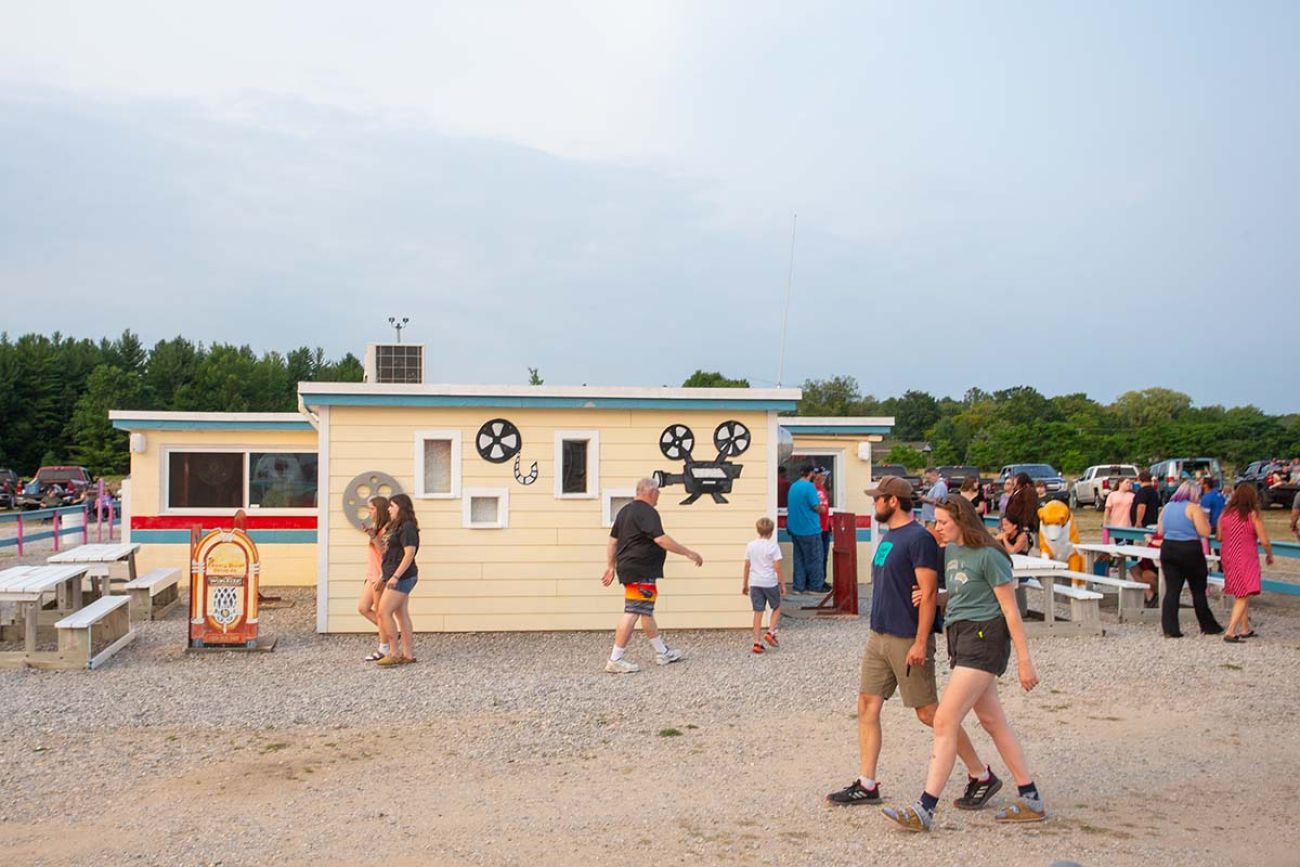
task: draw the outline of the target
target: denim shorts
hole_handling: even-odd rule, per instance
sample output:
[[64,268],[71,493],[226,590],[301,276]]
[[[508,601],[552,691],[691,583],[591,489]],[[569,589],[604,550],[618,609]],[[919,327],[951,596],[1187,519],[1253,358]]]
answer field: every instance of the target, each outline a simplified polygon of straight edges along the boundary
[[763,612],[769,605],[772,610],[779,610],[781,603],[781,595],[778,587],[759,587],[751,586],[748,591],[754,612]]
[[415,586],[418,581],[418,576],[402,578],[397,580],[396,587],[392,589],[405,594],[409,594]]

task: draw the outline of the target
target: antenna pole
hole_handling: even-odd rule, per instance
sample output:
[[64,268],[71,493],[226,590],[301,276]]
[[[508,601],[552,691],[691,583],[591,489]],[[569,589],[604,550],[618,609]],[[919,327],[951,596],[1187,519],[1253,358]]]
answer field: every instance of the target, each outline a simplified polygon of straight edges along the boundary
[[782,324],[780,357],[777,384],[778,388],[782,387],[789,312],[790,308],[792,289],[792,281],[794,261],[795,242],[797,227],[797,212],[793,217],[787,283],[787,295],[785,309]]
[[400,320],[396,317],[388,317],[388,323],[395,329],[396,335],[396,343],[401,344],[401,332],[409,322],[409,317],[402,317]]

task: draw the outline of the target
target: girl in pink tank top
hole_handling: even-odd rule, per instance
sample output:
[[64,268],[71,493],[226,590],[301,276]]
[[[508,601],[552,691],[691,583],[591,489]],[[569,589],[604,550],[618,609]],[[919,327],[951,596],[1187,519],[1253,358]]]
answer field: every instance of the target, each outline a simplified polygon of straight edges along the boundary
[[368,538],[367,547],[367,565],[364,582],[358,603],[358,613],[376,626],[379,633],[379,648],[365,657],[366,661],[377,661],[387,655],[392,644],[383,624],[377,614],[384,587],[382,579],[382,559],[385,542],[385,526],[388,520],[388,499],[378,495],[369,500],[369,519],[363,526]]

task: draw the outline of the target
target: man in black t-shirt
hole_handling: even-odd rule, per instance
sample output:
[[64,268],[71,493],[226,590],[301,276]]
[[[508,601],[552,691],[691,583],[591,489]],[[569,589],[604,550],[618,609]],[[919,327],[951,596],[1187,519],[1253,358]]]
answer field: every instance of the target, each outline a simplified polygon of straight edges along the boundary
[[640,667],[624,658],[624,651],[638,620],[656,652],[655,662],[663,666],[682,659],[681,651],[668,648],[660,636],[653,616],[657,592],[657,582],[662,576],[667,551],[680,554],[701,567],[704,562],[699,554],[679,544],[666,534],[656,508],[660,492],[658,484],[653,478],[643,478],[637,483],[635,499],[620,510],[613,523],[607,549],[608,566],[601,579],[604,586],[610,586],[616,576],[625,590],[625,613],[617,625],[613,650],[605,668],[608,673],[624,674],[638,671]]
[[1149,471],[1143,470],[1138,475],[1139,485],[1130,508],[1130,518],[1134,527],[1141,528],[1156,525],[1161,505],[1160,493],[1154,487],[1152,477]]

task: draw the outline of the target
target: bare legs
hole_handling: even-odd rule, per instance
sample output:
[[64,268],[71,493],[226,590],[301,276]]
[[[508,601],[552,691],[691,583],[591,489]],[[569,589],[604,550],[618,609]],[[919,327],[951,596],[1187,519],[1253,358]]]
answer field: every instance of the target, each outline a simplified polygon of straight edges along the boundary
[[[761,644],[763,629],[762,625],[763,615],[763,611],[755,611],[753,617],[753,634],[754,644]],[[772,610],[769,624],[768,631],[775,633],[780,619],[780,607]]]
[[[413,660],[412,635],[413,630],[409,612],[409,594],[392,589],[387,589],[380,598],[378,618],[381,623],[381,634],[400,635],[400,655]],[[392,654],[398,655],[398,647],[390,645]]]
[[652,616],[629,613],[625,613],[616,628],[615,645],[621,649],[625,649],[639,618],[642,630],[648,639],[652,640],[658,637],[657,624]]
[[925,791],[936,796],[942,792],[954,766],[958,750],[958,737],[963,719],[974,709],[981,723],[993,739],[999,753],[1018,785],[1028,785],[1031,781],[1023,750],[1007,719],[998,699],[994,674],[958,665],[953,671],[934,717],[934,751],[926,781]]
[[1226,634],[1229,637],[1244,634],[1250,631],[1248,609],[1249,596],[1241,596],[1235,598]]
[[390,645],[389,634],[386,629],[385,621],[379,617],[380,602],[384,591],[384,586],[381,582],[376,588],[374,583],[366,580],[358,604],[358,613],[377,626],[378,632],[378,640],[381,645]]
[[[880,713],[884,703],[884,698],[860,693],[858,703],[858,729],[860,756],[860,776],[875,780],[882,739],[881,735]],[[984,773],[985,767],[959,721],[956,727],[956,737],[954,745],[954,755],[960,755],[971,777]],[[915,709],[918,719],[927,726],[934,727],[937,712],[942,708],[941,704],[924,706]],[[947,766],[949,774],[956,759],[950,758]]]

